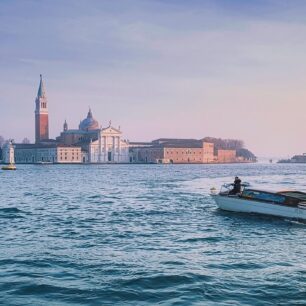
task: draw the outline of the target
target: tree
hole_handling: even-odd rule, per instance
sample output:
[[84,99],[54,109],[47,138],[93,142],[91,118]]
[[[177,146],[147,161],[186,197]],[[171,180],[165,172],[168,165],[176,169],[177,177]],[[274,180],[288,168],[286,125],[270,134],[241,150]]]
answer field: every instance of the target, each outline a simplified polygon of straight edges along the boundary
[[237,156],[239,157],[243,157],[245,159],[249,160],[256,161],[257,158],[256,157],[252,152],[247,149],[243,148],[240,148],[242,149],[237,150]]
[[214,146],[216,150],[220,149],[237,150],[241,149],[244,147],[244,143],[242,140],[232,139],[225,139],[210,137],[205,137],[203,140],[206,142],[214,143]]
[[4,137],[0,135],[0,148],[2,148],[2,147],[6,141],[5,141]]
[[26,137],[25,137],[22,142],[22,144],[30,144],[30,140]]

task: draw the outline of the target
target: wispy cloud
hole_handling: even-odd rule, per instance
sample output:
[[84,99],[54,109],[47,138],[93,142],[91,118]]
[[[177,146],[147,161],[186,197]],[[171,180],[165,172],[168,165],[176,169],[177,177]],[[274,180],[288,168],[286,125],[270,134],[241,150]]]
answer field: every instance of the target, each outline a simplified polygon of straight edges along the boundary
[[18,139],[24,136],[33,137],[33,109],[39,74],[45,74],[49,100],[51,131],[53,136],[57,135],[65,118],[69,120],[71,126],[76,126],[91,104],[95,116],[103,123],[111,119],[122,127],[127,137],[131,139],[149,139],[161,136],[201,137],[206,135],[243,138],[256,153],[284,154],[302,151],[305,145],[296,139],[303,138],[303,129],[297,127],[297,123],[305,122],[305,78],[306,24],[304,20],[306,9],[304,1],[251,1],[235,0],[205,1],[195,0],[185,1],[139,0],[99,1],[71,0],[37,1],[33,0],[19,1],[5,1],[0,3],[0,93],[1,120],[0,134]]

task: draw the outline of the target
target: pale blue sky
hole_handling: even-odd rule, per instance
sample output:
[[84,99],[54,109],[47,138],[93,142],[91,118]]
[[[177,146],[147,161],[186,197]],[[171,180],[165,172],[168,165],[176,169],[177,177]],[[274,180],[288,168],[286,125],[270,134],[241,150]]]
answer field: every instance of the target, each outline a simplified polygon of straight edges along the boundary
[[104,126],[111,120],[115,126],[121,126],[125,137],[131,140],[149,140],[160,137],[180,137],[201,138],[205,136],[240,138],[258,155],[283,155],[306,152],[304,133],[306,126],[306,23],[306,1],[260,0],[256,1],[234,0],[211,1],[197,0],[113,0],[46,0],[42,1],[24,0],[0,0],[0,135],[20,141],[24,136],[34,140],[34,103],[39,81],[39,74],[43,73],[49,104],[51,138],[57,136],[62,128],[63,123],[66,118],[70,128],[75,128],[91,106],[95,118]]

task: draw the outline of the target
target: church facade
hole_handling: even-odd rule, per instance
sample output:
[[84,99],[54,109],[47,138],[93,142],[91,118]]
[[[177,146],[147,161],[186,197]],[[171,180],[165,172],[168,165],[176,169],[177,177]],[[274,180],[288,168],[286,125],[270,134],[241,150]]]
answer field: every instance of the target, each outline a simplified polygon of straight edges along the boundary
[[98,139],[90,142],[88,148],[88,162],[93,163],[108,163],[112,162],[117,163],[129,163],[129,145],[127,141],[121,139],[121,135],[122,135],[121,131],[111,126],[100,130],[98,134]]
[[66,120],[63,126],[63,130],[60,135],[56,140],[66,145],[72,145],[81,146],[82,150],[88,153],[83,158],[83,162],[94,163],[129,163],[129,145],[128,141],[122,139],[122,133],[118,127],[118,129],[113,127],[110,122],[108,126],[104,128],[100,126],[97,120],[93,116],[91,109],[89,110],[86,118],[80,122],[78,129],[68,129],[67,121]]

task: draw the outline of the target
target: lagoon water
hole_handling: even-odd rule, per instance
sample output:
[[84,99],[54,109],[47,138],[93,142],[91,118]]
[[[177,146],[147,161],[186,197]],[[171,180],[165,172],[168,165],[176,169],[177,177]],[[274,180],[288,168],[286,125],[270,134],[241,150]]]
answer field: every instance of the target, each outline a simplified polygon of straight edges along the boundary
[[0,171],[1,184],[0,219],[0,304],[7,305],[306,305],[306,225],[293,221],[276,218],[225,212],[218,210],[209,195],[209,189],[232,181],[237,174],[254,186],[272,190],[289,189],[306,190],[306,165],[251,164],[247,165],[73,165],[19,165],[16,172]]

